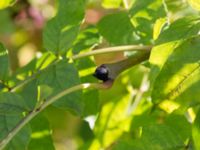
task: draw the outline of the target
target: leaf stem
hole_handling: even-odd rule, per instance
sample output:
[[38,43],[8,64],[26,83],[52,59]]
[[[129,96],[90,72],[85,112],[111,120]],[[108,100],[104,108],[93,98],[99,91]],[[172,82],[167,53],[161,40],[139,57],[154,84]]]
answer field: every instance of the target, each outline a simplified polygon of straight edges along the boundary
[[62,97],[70,93],[80,90],[93,88],[94,89],[105,89],[109,88],[106,84],[96,83],[83,83],[64,90],[59,93],[56,95],[50,98],[43,103],[39,106],[27,114],[18,124],[18,125],[11,130],[1,142],[0,140],[0,150],[4,149],[5,147],[13,138],[26,124],[38,114],[42,111],[47,107]]
[[[122,46],[119,46],[106,48],[98,49],[85,53],[75,55],[70,58],[74,60],[79,59],[85,57],[91,56],[94,55],[110,53],[115,52],[132,51],[150,51],[152,47],[153,46],[147,46],[131,45],[126,45]],[[39,74],[43,71],[49,68],[49,66],[51,66],[57,63],[60,60],[57,60],[55,61],[47,67],[41,70],[40,70],[31,76],[30,76],[26,79],[22,81],[17,85],[11,88],[10,91],[13,92],[17,91],[17,90],[25,85],[36,78],[38,74]]]
[[131,45],[127,45],[123,46],[120,46],[105,48],[98,49],[85,53],[75,55],[70,58],[74,60],[89,56],[102,54],[116,52],[131,51],[150,51],[152,47],[153,46],[147,46]]

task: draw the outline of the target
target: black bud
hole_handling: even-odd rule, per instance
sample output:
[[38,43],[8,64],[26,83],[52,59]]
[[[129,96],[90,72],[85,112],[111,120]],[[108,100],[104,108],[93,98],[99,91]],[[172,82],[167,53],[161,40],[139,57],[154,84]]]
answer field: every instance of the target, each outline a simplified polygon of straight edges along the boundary
[[106,81],[110,80],[108,76],[109,75],[109,71],[107,67],[104,65],[100,65],[102,66],[98,66],[96,69],[94,74],[93,74],[96,78],[105,82]]

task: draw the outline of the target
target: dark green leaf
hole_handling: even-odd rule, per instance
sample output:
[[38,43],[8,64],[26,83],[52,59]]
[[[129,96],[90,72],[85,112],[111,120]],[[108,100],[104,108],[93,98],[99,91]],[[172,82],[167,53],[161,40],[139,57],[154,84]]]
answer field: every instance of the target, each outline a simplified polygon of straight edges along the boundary
[[[30,136],[30,131],[31,133],[29,126],[25,126],[22,130],[20,130],[16,136],[10,141],[5,149],[6,150],[21,150],[26,149],[29,142]],[[4,137],[17,125],[22,118],[24,116],[20,115],[16,115],[8,116],[5,114],[0,114],[0,141],[3,140]]]
[[77,1],[71,0],[58,0],[58,10],[57,14],[53,19],[48,22],[46,27],[45,27],[43,36],[44,42],[44,46],[46,49],[51,51],[57,54],[58,53],[62,54],[67,52],[67,51],[72,45],[74,41],[75,40],[79,30],[79,26],[83,18],[84,14],[84,1],[82,0],[75,0]]
[[128,15],[129,14],[125,12],[121,12],[119,13],[111,14],[106,16],[102,18],[98,24],[98,28],[100,33],[106,40],[112,44],[128,44],[133,43],[135,39],[133,34],[134,30],[134,28],[132,24],[131,23],[130,19]]
[[9,115],[23,114],[21,113],[28,110],[25,104],[24,99],[20,96],[14,93],[0,93],[0,115],[4,114]]
[[[53,89],[53,92],[51,96],[54,95],[55,95],[63,90],[71,87],[80,83],[80,80],[78,76],[78,73],[73,64],[69,64],[67,60],[61,60],[60,62],[54,65],[53,65],[39,75],[38,82],[39,85],[46,85]],[[65,96],[60,99],[55,103],[53,105],[57,106],[57,107],[65,109],[69,109],[79,114],[82,112],[82,107],[83,107],[81,99],[81,91],[77,91],[77,92],[72,93]]]
[[50,129],[49,126],[48,120],[43,116],[41,115],[39,115],[35,117],[30,123],[32,131],[31,140],[28,146],[28,150],[42,150],[46,149],[49,150],[53,150],[55,149],[53,143],[53,139],[52,141],[51,134],[52,134]]
[[8,52],[2,44],[0,42],[0,80],[4,80],[3,81],[7,79],[8,78],[9,68],[9,67]]
[[194,145],[194,146],[196,149],[196,150],[200,149],[200,145],[199,141],[200,137],[200,111],[198,111],[194,122],[192,128],[192,134]]

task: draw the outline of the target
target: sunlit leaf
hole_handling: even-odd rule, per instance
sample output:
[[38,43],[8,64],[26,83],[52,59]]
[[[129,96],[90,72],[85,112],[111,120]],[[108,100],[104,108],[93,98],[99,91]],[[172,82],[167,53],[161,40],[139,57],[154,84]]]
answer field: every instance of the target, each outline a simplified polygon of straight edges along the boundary
[[[167,60],[157,78],[154,84],[154,88],[152,93],[152,97],[154,102],[158,102],[165,99],[179,99],[183,102],[184,101],[197,101],[200,97],[198,89],[198,84],[200,79],[198,75],[199,74],[199,70],[200,50],[199,52],[200,46],[200,38],[191,38],[173,50],[173,51]],[[181,98],[178,97],[181,96]]]
[[108,8],[118,8],[120,5],[122,1],[123,0],[103,0],[102,3],[103,7]]
[[193,8],[199,11],[200,11],[200,1],[198,0],[188,0],[189,3],[192,7]]
[[13,5],[16,1],[17,0],[1,0],[0,3],[0,9],[4,9],[5,8]]

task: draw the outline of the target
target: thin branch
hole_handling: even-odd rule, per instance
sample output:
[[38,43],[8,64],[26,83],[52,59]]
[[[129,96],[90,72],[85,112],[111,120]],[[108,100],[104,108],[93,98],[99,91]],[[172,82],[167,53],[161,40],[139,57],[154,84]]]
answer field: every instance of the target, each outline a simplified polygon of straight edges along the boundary
[[19,131],[32,119],[38,114],[42,111],[47,107],[62,97],[70,93],[80,90],[93,88],[94,89],[105,89],[109,88],[109,86],[105,84],[95,83],[86,83],[78,85],[77,85],[70,88],[66,89],[62,91],[56,95],[52,97],[47,100],[42,104],[36,108],[28,114],[19,122],[17,126],[10,131],[2,141],[0,141],[0,150],[4,149],[5,147]]
[[20,82],[20,83],[15,86],[10,88],[10,92],[14,92],[21,88],[22,87],[36,78],[37,76],[38,75],[49,68],[50,66],[54,65],[61,60],[56,60],[54,61],[45,68],[41,70],[39,70],[35,73],[28,77],[24,80]]
[[148,83],[148,75],[146,74],[144,74],[144,76],[142,80],[142,82],[136,96],[133,104],[129,106],[128,111],[128,115],[129,115],[134,112],[142,99],[142,97],[145,91],[147,90],[146,87]]
[[116,52],[131,51],[150,51],[152,47],[153,46],[147,46],[131,45],[128,45],[124,46],[119,46],[106,48],[98,49],[85,53],[75,55],[70,58],[74,60],[89,56],[99,55],[100,54],[111,53]]

